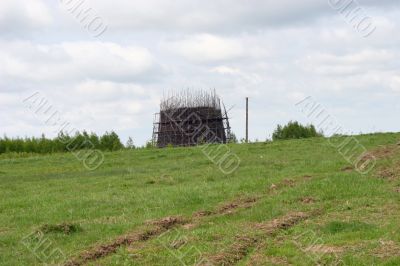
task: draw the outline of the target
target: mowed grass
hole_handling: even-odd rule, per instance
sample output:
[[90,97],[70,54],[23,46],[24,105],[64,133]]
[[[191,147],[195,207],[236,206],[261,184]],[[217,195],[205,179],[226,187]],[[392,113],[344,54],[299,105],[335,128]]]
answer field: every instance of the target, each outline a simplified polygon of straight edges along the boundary
[[[57,247],[68,259],[76,257],[84,251],[99,245],[106,244],[125,234],[139,229],[148,221],[170,216],[181,216],[189,219],[193,212],[201,210],[214,210],[223,204],[241,197],[258,196],[259,200],[250,208],[243,208],[234,213],[204,217],[193,227],[176,227],[161,235],[135,245],[122,246],[114,253],[88,264],[97,265],[192,265],[201,258],[207,258],[230,249],[241,236],[255,236],[258,240],[257,244],[250,246],[242,258],[235,263],[239,265],[263,265],[284,264],[303,265],[339,263],[347,265],[400,265],[400,194],[396,190],[400,185],[400,175],[390,178],[379,178],[379,172],[383,169],[399,170],[400,154],[399,148],[389,156],[379,159],[374,171],[364,176],[355,171],[342,171],[348,164],[338,151],[323,138],[251,144],[229,145],[230,149],[242,160],[240,166],[233,174],[224,175],[216,165],[205,156],[199,147],[140,150],[105,153],[105,160],[101,167],[94,171],[89,171],[71,154],[59,154],[18,158],[7,155],[0,155],[0,264],[5,265],[40,265],[47,262],[40,249],[33,251],[24,245],[24,238],[34,232],[42,232],[51,245],[50,251]],[[273,236],[264,235],[256,229],[255,224],[269,221],[295,211],[309,212],[320,209],[320,213]],[[359,142],[369,150],[399,143],[400,134],[358,135]],[[281,187],[275,191],[271,188],[286,179],[296,180],[296,184]]]

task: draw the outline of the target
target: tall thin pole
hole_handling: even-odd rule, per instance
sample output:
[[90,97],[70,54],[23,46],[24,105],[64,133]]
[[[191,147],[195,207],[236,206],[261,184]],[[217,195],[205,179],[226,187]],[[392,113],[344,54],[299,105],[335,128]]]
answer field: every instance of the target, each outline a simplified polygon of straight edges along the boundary
[[248,128],[249,119],[248,114],[248,97],[246,97],[246,143],[250,142],[249,141]]

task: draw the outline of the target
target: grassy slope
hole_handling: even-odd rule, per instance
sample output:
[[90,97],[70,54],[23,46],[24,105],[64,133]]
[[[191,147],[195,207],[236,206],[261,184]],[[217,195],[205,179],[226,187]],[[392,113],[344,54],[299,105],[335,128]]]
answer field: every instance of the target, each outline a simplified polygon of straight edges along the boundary
[[[400,244],[399,206],[400,194],[394,191],[394,187],[400,185],[399,181],[391,181],[375,178],[375,172],[363,177],[356,172],[344,172],[340,170],[348,164],[323,138],[264,144],[234,145],[230,148],[241,158],[241,167],[233,174],[225,176],[204,156],[199,148],[125,151],[105,154],[105,162],[97,171],[89,172],[70,154],[11,159],[4,156],[0,158],[0,264],[5,265],[24,265],[41,263],[20,242],[23,237],[45,224],[59,224],[65,222],[80,225],[81,230],[73,234],[47,233],[48,238],[69,257],[75,256],[91,246],[107,242],[122,234],[134,230],[148,220],[174,215],[189,217],[194,211],[215,209],[218,205],[243,195],[263,195],[262,199],[251,209],[244,209],[234,214],[207,218],[198,226],[188,230],[178,229],[188,241],[179,251],[195,246],[205,257],[225,249],[235,242],[235,236],[250,232],[252,223],[271,220],[292,211],[305,211],[324,208],[324,213],[280,233],[275,237],[264,237],[263,242],[256,250],[252,250],[238,265],[254,264],[254,258],[262,265],[275,261],[288,262],[297,265],[308,265],[316,259],[326,262],[332,260],[332,253],[317,257],[313,252],[301,251],[310,245],[309,238],[304,237],[292,242],[298,235],[312,232],[323,246],[341,250],[336,253],[347,265],[369,265],[373,264],[400,265],[400,252],[392,254]],[[95,262],[104,264],[161,265],[179,265],[179,260],[160,243],[166,243],[174,236],[168,235],[143,243],[139,249],[132,247],[121,247],[117,253]],[[369,149],[398,142],[400,134],[378,134],[357,137]],[[268,193],[271,184],[276,184],[286,178],[298,178],[306,175],[312,176],[312,180],[301,182],[293,187],[287,187],[277,193]],[[377,170],[385,165],[390,166],[400,161],[400,151],[396,155],[378,162]],[[298,199],[311,196],[316,202],[305,204]]]

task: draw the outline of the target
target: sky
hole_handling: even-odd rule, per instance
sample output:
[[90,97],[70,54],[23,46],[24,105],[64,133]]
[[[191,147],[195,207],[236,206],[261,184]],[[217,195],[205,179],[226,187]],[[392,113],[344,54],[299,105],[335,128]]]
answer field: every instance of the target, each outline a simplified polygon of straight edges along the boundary
[[142,145],[152,137],[154,113],[158,112],[160,101],[169,91],[215,89],[229,111],[232,130],[240,140],[245,134],[245,98],[249,96],[249,134],[252,141],[269,139],[277,125],[296,120],[306,124],[313,122],[295,105],[307,97],[313,97],[349,133],[400,132],[399,114],[400,109],[400,2],[396,0],[283,0],[279,1],[265,0],[209,0],[149,0],[145,1],[129,0],[0,0],[0,134],[12,137],[39,136],[43,133],[52,138],[57,132],[57,127],[26,102],[34,95],[45,99],[59,119],[72,125],[74,129],[91,131],[100,134],[113,129],[125,143],[130,135],[137,145]]

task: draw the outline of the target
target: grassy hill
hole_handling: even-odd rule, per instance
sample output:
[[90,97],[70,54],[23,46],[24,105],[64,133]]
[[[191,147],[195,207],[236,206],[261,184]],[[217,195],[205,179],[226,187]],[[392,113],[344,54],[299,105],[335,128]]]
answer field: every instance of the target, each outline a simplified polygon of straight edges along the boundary
[[225,175],[202,152],[199,147],[137,150],[105,153],[105,162],[96,171],[87,171],[72,154],[59,154],[18,158],[3,154],[0,159],[0,265],[39,265],[45,263],[65,263],[69,265],[221,265],[314,265],[318,263],[332,265],[400,265],[400,148],[397,144],[400,139],[400,134],[376,134],[356,137],[369,151],[379,153],[377,166],[368,175],[361,175],[350,166],[337,151],[323,138],[251,144],[230,145],[231,150],[241,159],[240,167],[233,174]]

